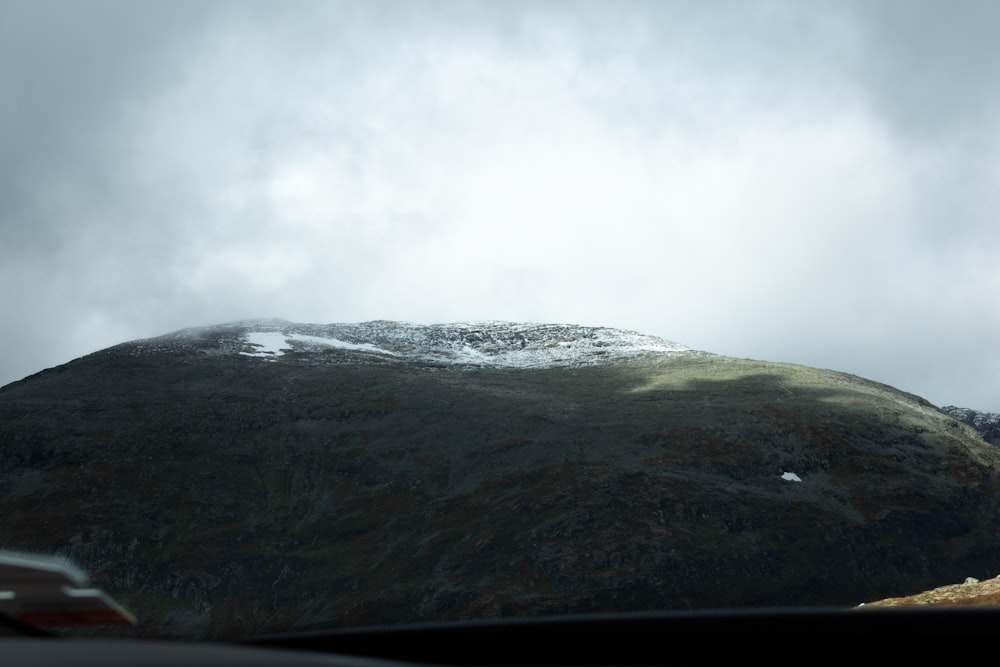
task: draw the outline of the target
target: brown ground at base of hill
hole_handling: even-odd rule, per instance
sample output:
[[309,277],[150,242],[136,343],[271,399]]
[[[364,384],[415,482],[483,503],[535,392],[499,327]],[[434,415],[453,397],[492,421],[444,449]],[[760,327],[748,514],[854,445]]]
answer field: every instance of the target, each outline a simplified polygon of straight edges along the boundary
[[944,586],[910,596],[890,598],[864,604],[863,607],[884,607],[907,606],[936,605],[959,606],[1000,606],[1000,576],[982,582],[969,577],[965,583]]

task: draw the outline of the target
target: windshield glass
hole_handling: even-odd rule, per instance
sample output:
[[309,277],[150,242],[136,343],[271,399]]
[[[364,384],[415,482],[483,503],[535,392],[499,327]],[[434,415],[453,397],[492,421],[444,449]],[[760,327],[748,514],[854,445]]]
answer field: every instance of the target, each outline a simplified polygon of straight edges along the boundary
[[69,558],[138,619],[138,635],[201,638],[380,624],[580,613],[857,604],[996,574],[1000,556],[997,526],[1000,296],[996,86],[998,8],[988,3],[521,1],[80,2],[0,1],[0,293],[0,549]]

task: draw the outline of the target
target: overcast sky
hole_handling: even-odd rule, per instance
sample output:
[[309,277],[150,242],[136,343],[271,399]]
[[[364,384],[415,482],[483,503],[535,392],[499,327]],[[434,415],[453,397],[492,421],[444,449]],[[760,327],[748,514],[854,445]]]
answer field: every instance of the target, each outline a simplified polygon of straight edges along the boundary
[[392,319],[429,323],[490,319],[574,323],[633,329],[725,355],[802,363],[862,375],[944,403],[1000,412],[1000,51],[998,2],[841,1],[455,2],[191,2],[0,0],[0,385],[107,346],[189,327],[259,317],[323,323]]

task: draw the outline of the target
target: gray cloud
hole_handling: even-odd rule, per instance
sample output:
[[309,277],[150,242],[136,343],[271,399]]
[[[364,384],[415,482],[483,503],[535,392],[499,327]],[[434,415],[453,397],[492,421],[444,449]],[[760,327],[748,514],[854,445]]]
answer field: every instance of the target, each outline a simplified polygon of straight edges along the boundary
[[867,48],[859,75],[873,103],[894,131],[910,140],[929,143],[970,142],[966,149],[995,143],[991,136],[980,131],[995,125],[999,98],[994,85],[990,85],[991,75],[1000,62],[1000,50],[995,39],[993,27],[1000,18],[1000,6],[983,0],[966,0],[949,5],[929,0],[897,2],[861,3],[857,11],[863,14]]
[[995,97],[985,82],[998,53],[985,34],[993,6],[872,3],[415,2],[256,3],[6,3],[0,10],[0,134],[6,149],[0,162],[0,295],[7,305],[0,340],[12,352],[0,368],[0,383],[116,342],[200,324],[269,315],[307,321],[508,319],[575,322],[637,329],[721,353],[798,362],[855,372],[943,402],[1000,410],[998,317],[989,306],[1000,296],[994,135]]

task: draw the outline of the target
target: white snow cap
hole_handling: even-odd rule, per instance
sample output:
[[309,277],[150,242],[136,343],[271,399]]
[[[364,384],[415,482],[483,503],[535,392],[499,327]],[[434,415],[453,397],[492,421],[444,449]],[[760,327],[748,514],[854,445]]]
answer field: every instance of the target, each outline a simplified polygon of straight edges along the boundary
[[404,323],[380,321],[357,324],[312,325],[291,323],[278,320],[246,322],[239,351],[242,355],[275,361],[289,351],[304,352],[338,349],[386,357],[459,365],[522,368],[562,367],[592,365],[627,357],[690,352],[688,347],[659,338],[628,331],[596,327],[496,322],[462,323],[424,326]]

